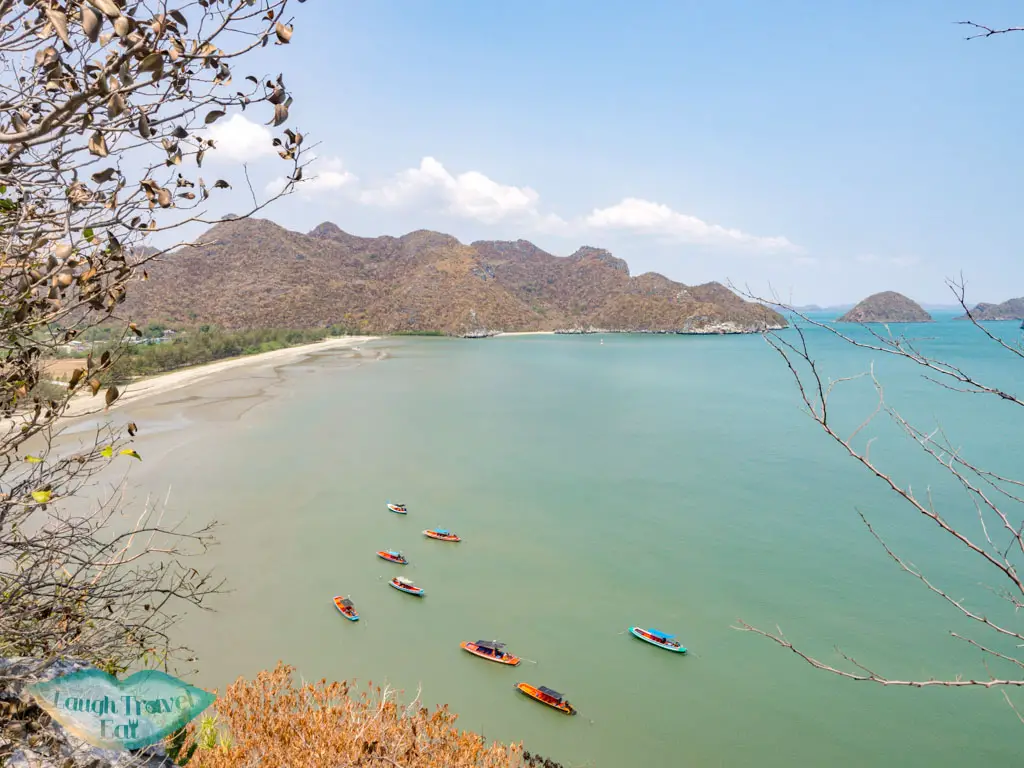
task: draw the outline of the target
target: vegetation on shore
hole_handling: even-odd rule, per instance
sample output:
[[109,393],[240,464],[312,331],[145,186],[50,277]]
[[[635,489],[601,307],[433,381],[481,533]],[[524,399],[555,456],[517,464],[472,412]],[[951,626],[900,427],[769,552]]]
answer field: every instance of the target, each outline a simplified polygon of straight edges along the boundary
[[[320,341],[328,338],[349,335],[345,329],[335,326],[319,329],[255,329],[236,331],[228,331],[209,325],[172,329],[153,324],[144,331],[139,343],[121,345],[115,340],[109,343],[118,352],[112,363],[101,378],[106,384],[121,384],[140,376],[152,375],[229,358],[257,354]],[[101,333],[96,348],[87,347],[64,355],[84,357],[91,352],[95,358],[108,348]],[[174,336],[164,336],[164,331],[172,331]]]
[[524,751],[520,744],[487,743],[483,736],[456,728],[456,716],[442,706],[431,712],[416,699],[403,707],[392,689],[371,686],[358,692],[353,682],[294,682],[294,669],[281,663],[271,672],[263,671],[252,681],[240,679],[212,704],[214,714],[188,726],[184,742],[174,745],[173,755],[190,768],[237,768],[254,765],[287,765],[293,768],[350,765],[393,765],[405,768],[526,768],[530,766],[561,767],[558,763]]

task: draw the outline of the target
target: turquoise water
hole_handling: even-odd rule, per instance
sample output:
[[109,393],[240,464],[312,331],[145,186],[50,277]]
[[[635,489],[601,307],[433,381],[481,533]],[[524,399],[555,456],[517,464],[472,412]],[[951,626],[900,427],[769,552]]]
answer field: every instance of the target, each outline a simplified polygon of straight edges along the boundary
[[[216,613],[192,614],[179,630],[199,655],[198,683],[214,689],[285,659],[307,679],[354,678],[389,684],[460,713],[460,725],[573,765],[629,766],[641,759],[666,765],[735,766],[949,766],[1011,760],[1019,755],[1020,725],[999,691],[884,688],[820,673],[768,640],[730,628],[740,619],[771,630],[779,624],[790,640],[829,663],[844,664],[834,647],[896,679],[987,675],[978,652],[948,635],[951,629],[989,640],[890,561],[856,516],[861,509],[891,544],[943,586],[1022,629],[981,582],[1003,586],[858,467],[800,411],[797,391],[779,357],[759,337],[526,336],[481,340],[407,339],[376,342],[391,358],[357,366],[331,353],[279,371],[272,399],[238,415],[227,383],[200,402],[129,408],[121,415],[166,426],[139,446],[147,458],[132,475],[136,495],[171,492],[170,509],[195,521],[221,520],[220,546],[206,559],[234,590],[215,601]],[[809,336],[830,376],[857,374],[874,361],[890,401],[926,426],[937,420],[978,460],[1012,473],[1021,446],[1012,405],[937,389],[915,367],[861,352],[814,330]],[[880,423],[871,455],[923,493],[927,484],[952,519],[976,526],[974,508],[895,430]],[[984,344],[970,325],[945,321],[907,331],[1006,386],[1020,385],[1022,364]],[[836,423],[852,430],[875,406],[869,381],[859,379],[833,397]],[[497,638],[528,661],[513,670],[475,659],[459,649],[459,641]],[[581,714],[568,719],[513,692],[519,679],[565,692]],[[632,623],[676,633],[691,654],[668,654],[625,634]],[[421,601],[388,588],[387,579],[400,572],[428,593]],[[363,619],[346,622],[331,605],[334,594],[351,594]],[[446,526],[464,537],[460,545],[426,540],[421,530]],[[412,564],[404,569],[375,558],[375,549],[403,549]],[[386,499],[408,503],[408,517],[386,512]],[[1000,332],[1016,338],[1012,324],[998,324]]]

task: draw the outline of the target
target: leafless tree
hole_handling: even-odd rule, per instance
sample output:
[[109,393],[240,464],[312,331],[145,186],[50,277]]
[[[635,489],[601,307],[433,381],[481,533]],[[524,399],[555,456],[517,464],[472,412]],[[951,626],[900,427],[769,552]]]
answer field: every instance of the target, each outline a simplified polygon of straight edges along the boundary
[[[166,662],[174,645],[167,631],[181,607],[198,606],[218,586],[182,559],[210,544],[210,529],[190,531],[166,521],[158,504],[130,512],[117,495],[86,508],[71,503],[87,482],[111,462],[132,462],[135,424],[122,433],[104,429],[84,448],[62,456],[52,441],[73,397],[96,397],[107,408],[121,395],[115,386],[103,390],[100,377],[116,357],[117,349],[87,359],[58,397],[40,392],[41,360],[98,322],[118,322],[117,311],[134,280],[147,279],[146,263],[166,252],[144,247],[149,235],[208,220],[207,200],[230,182],[199,177],[205,154],[217,149],[205,130],[233,109],[250,110],[281,132],[272,142],[289,169],[284,195],[302,178],[303,136],[285,127],[292,101],[282,76],[255,76],[237,70],[261,48],[289,43],[294,29],[287,0],[0,0],[0,418],[0,655],[34,657],[41,667],[62,656],[82,659],[118,671],[147,658]],[[254,193],[251,214],[275,198],[258,202]]]
[[[846,455],[890,490],[909,511],[959,545],[990,574],[990,588],[1009,608],[1007,619],[992,620],[985,610],[953,595],[887,544],[861,511],[857,513],[891,560],[959,615],[978,625],[985,639],[979,640],[954,631],[949,634],[973,647],[1009,673],[981,678],[957,676],[951,679],[900,679],[883,674],[840,652],[847,664],[845,668],[824,662],[790,642],[778,627],[773,633],[739,620],[737,628],[764,636],[796,654],[812,666],[848,679],[890,686],[999,688],[1022,724],[1024,716],[1017,710],[1007,691],[1024,685],[1024,634],[1017,622],[1018,611],[1024,606],[1024,581],[1020,575],[1024,554],[1024,481],[982,467],[951,441],[941,426],[926,430],[911,422],[886,400],[884,389],[872,367],[859,375],[833,380],[825,376],[808,342],[804,327],[815,327],[852,346],[905,360],[920,367],[924,378],[937,387],[957,393],[993,398],[1006,406],[1024,406],[1024,397],[944,359],[936,358],[908,337],[866,327],[867,338],[857,338],[829,323],[818,322],[775,298],[763,301],[748,291],[739,291],[748,297],[776,307],[797,319],[790,333],[766,332],[766,341],[781,357],[796,383],[805,411]],[[870,456],[870,439],[862,445],[854,441],[879,414],[886,414],[963,492],[979,523],[974,530],[962,524],[962,516],[940,509],[930,493],[921,499]],[[839,386],[866,375],[877,393],[877,405],[866,420],[846,435],[841,432],[829,401]],[[966,316],[987,343],[995,345],[1011,365],[1024,359],[1024,348],[992,332],[978,319],[966,299],[966,285],[962,277],[946,281]],[[1024,27],[993,27],[970,21],[956,22],[973,30],[968,40],[1024,31]]]
[[[846,344],[878,354],[900,358],[919,367],[925,379],[938,388],[957,393],[991,398],[1009,407],[1024,406],[1024,398],[952,362],[935,357],[909,337],[865,325],[863,336],[812,318],[776,301],[767,302],[796,317],[791,330],[767,333],[764,338],[783,360],[796,384],[805,411],[846,455],[883,484],[908,510],[952,540],[989,572],[991,589],[1007,603],[1009,619],[993,619],[985,610],[949,593],[936,577],[929,577],[886,543],[862,512],[858,515],[891,560],[954,611],[979,626],[982,639],[951,631],[952,636],[969,644],[1011,674],[945,679],[905,679],[887,676],[841,653],[848,666],[834,666],[815,657],[790,642],[779,629],[768,631],[740,621],[737,627],[764,636],[785,647],[816,668],[853,680],[868,681],[888,686],[1009,688],[1024,686],[1024,656],[1006,650],[1024,643],[1024,634],[1016,620],[1016,613],[1024,604],[1024,581],[1020,575],[1024,546],[1024,480],[1010,477],[979,465],[947,436],[941,427],[922,429],[890,404],[873,368],[856,375],[833,380],[825,375],[808,342],[807,329],[815,328]],[[964,492],[963,502],[971,508],[978,527],[967,526],[957,509],[945,508],[929,493],[922,499],[871,456],[871,440],[858,439],[876,416],[884,414]],[[872,384],[878,400],[872,413],[854,429],[843,432],[830,399],[841,386],[865,376]],[[1024,348],[1005,340],[984,325],[967,304],[963,278],[948,283],[969,320],[987,343],[992,344],[1012,362],[1024,360]]]

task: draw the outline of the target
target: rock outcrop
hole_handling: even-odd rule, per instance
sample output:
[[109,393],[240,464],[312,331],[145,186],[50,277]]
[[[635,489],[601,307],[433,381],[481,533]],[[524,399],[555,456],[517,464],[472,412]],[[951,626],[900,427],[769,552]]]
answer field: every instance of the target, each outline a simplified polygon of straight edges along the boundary
[[835,322],[866,323],[909,323],[932,322],[933,318],[917,303],[903,295],[892,291],[886,291],[869,296],[839,318]]

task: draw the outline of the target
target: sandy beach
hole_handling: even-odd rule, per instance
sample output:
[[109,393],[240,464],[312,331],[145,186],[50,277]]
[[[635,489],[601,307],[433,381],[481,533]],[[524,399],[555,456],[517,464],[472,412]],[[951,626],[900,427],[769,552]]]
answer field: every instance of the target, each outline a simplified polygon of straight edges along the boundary
[[[199,382],[212,376],[236,368],[254,368],[267,365],[277,365],[293,363],[307,356],[334,349],[353,348],[379,338],[371,336],[355,337],[334,337],[313,343],[300,345],[258,354],[230,358],[143,378],[120,387],[121,395],[112,405],[112,409],[128,403],[172,392]],[[87,391],[71,399],[64,418],[94,415],[104,410],[103,389],[94,397]]]

